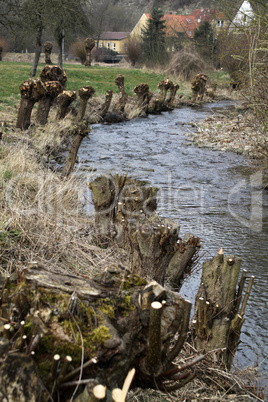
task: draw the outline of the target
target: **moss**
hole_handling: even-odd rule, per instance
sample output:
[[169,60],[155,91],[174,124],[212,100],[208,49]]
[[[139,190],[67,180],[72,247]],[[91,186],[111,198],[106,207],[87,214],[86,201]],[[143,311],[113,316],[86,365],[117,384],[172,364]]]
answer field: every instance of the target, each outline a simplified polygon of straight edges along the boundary
[[100,325],[100,326],[94,329],[89,336],[90,343],[91,342],[95,344],[95,346],[103,344],[105,341],[112,338],[111,334],[109,333],[109,329],[105,326],[104,325]]
[[98,304],[99,304],[99,310],[103,312],[105,314],[111,319],[114,319],[115,317],[115,306],[113,300],[109,298],[105,298],[105,299],[100,300]]

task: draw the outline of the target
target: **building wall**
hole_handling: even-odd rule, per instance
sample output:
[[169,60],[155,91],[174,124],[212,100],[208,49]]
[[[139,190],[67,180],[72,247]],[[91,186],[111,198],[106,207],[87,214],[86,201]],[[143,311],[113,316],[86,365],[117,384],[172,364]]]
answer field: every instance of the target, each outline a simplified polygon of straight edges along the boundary
[[126,47],[128,40],[128,38],[124,38],[120,40],[110,40],[104,39],[106,40],[100,39],[99,42],[99,48],[104,48],[112,50],[118,52],[119,54],[123,54],[126,53]]
[[130,38],[137,41],[141,40],[141,30],[146,28],[146,26],[148,19],[146,15],[147,14],[143,14],[142,16],[136,25],[133,29],[130,34]]

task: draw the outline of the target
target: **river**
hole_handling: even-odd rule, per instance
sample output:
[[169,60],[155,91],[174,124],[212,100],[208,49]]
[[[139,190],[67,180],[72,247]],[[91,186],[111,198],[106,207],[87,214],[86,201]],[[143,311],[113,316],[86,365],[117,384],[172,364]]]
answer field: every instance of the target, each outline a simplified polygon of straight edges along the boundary
[[[133,177],[149,180],[153,185],[160,188],[158,200],[158,214],[171,218],[181,226],[180,237],[189,232],[201,238],[202,247],[200,252],[201,262],[217,254],[221,246],[226,254],[234,254],[242,258],[242,269],[246,269],[248,274],[256,276],[254,285],[246,311],[246,319],[241,337],[241,343],[234,362],[239,368],[257,363],[261,372],[267,371],[268,366],[267,331],[268,269],[267,259],[268,243],[268,191],[262,191],[262,173],[252,168],[244,157],[231,152],[223,152],[193,146],[184,134],[193,129],[188,122],[203,119],[221,109],[232,107],[232,102],[224,102],[206,105],[195,108],[184,107],[173,111],[112,125],[96,125],[88,137],[81,145],[78,157],[83,169],[90,169],[95,172],[91,174],[92,178],[101,173],[117,172],[121,173],[126,172]],[[202,263],[185,282],[180,293],[193,301],[199,285]]]

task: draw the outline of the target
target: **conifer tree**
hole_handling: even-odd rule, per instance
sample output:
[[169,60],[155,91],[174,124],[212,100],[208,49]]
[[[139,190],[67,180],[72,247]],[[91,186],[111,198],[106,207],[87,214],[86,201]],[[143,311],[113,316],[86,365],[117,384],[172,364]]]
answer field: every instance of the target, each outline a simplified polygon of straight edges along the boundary
[[166,28],[165,21],[163,18],[164,15],[160,9],[153,9],[152,13],[148,21],[147,26],[143,31],[142,29],[143,48],[146,59],[155,62],[164,62],[166,59],[166,46],[165,42],[166,34]]

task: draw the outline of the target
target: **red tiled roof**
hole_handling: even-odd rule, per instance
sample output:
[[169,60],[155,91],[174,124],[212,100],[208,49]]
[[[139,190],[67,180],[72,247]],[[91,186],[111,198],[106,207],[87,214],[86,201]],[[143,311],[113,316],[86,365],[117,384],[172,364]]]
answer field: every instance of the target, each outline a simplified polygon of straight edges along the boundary
[[194,17],[196,21],[200,22],[207,21],[211,22],[212,20],[217,19],[223,20],[227,19],[225,15],[220,11],[216,9],[196,9],[189,15]]
[[[198,28],[198,24],[194,17],[194,16],[177,15],[173,14],[166,14],[163,16],[163,20],[165,20],[166,28],[166,34],[169,36],[174,36],[177,32],[181,33],[185,33],[188,37],[193,37],[195,28]],[[148,19],[150,18],[150,14],[146,13],[145,14]]]
[[104,32],[100,35],[100,39],[105,40],[121,40],[128,37],[130,33],[131,32]]
[[198,24],[194,17],[190,16],[180,15],[166,14],[168,15],[164,15],[164,19],[166,22],[166,32],[168,36],[172,36],[177,32],[181,33],[185,33],[188,37],[193,37],[195,28],[198,28]]

